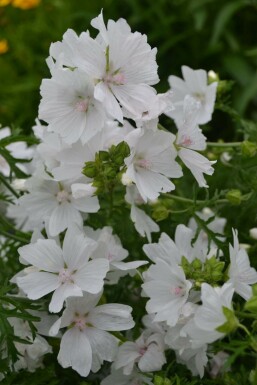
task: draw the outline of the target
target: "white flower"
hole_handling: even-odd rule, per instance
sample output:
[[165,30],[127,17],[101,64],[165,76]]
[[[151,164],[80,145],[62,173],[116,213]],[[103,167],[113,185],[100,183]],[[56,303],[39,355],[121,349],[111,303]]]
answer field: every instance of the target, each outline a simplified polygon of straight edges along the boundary
[[54,180],[42,180],[33,177],[30,188],[31,192],[23,196],[18,200],[22,207],[26,209],[27,214],[40,224],[44,221],[47,227],[49,227],[49,234],[53,236],[57,235],[74,223],[81,225],[82,223],[82,213],[98,212],[99,208],[98,198],[94,196],[86,196],[76,199],[72,196],[71,187],[71,183],[59,183]]
[[83,298],[71,298],[67,300],[67,305],[61,318],[54,324],[50,330],[50,335],[56,335],[60,328],[69,327],[62,337],[58,359],[60,365],[65,368],[70,366],[82,376],[87,376],[91,369],[94,373],[99,370],[104,360],[107,361],[113,361],[117,351],[118,339],[105,331],[118,331],[130,329],[134,326],[134,322],[131,316],[132,307],[120,304],[107,304],[95,307],[101,297],[101,293],[98,295],[84,295]]
[[193,230],[181,224],[177,226],[175,233],[174,242],[166,233],[162,233],[158,243],[148,244],[143,245],[143,249],[147,256],[155,263],[159,260],[162,260],[172,266],[177,266],[181,264],[182,255],[187,259],[190,264],[193,260],[197,258],[204,263],[208,259],[214,255],[214,249],[208,250],[208,243],[200,237],[192,246],[192,242],[195,236],[195,234]]
[[190,288],[192,287],[192,283],[186,279],[184,272],[181,267],[174,265],[170,265],[158,258],[155,265],[153,265],[147,270],[146,277],[147,281],[142,286],[145,293],[151,299],[147,302],[146,309],[148,313],[156,313],[154,320],[155,322],[166,321],[169,326],[174,326],[177,322],[181,313],[183,305],[185,304],[188,298]]
[[213,287],[206,283],[203,283],[201,287],[201,296],[202,304],[196,311],[194,318],[187,323],[183,330],[184,335],[188,334],[191,339],[193,349],[196,349],[207,343],[211,343],[223,337],[225,334],[216,330],[219,326],[223,325],[227,320],[223,312],[223,307],[230,309],[232,308],[232,297],[234,293],[234,289],[230,283],[226,283],[221,287]]
[[207,351],[207,345],[204,345],[200,347],[195,349],[192,348],[186,349],[180,354],[176,351],[177,362],[186,365],[187,367],[191,372],[193,376],[198,375],[202,378],[204,375],[204,369],[207,364],[208,360],[207,354],[206,349]]
[[100,259],[89,262],[89,258],[95,246],[95,242],[86,238],[82,232],[74,225],[68,229],[65,236],[63,244],[63,250],[59,247],[55,241],[51,239],[44,240],[40,239],[36,242],[22,247],[18,250],[21,257],[21,262],[25,262],[32,265],[34,269],[24,276],[18,277],[17,282],[18,286],[26,293],[29,298],[34,300],[42,297],[49,293],[54,292],[49,305],[50,312],[58,312],[62,309],[64,300],[71,296],[83,296],[83,291],[95,294],[101,291],[104,283],[104,279],[109,268],[108,260]]
[[232,284],[234,288],[236,293],[237,293],[247,301],[252,295],[252,290],[251,285],[257,283],[257,273],[255,269],[250,266],[249,258],[245,249],[239,247],[237,232],[236,230],[233,230],[234,245],[229,244],[230,258],[230,266],[228,272],[229,280],[227,282]]
[[85,72],[95,83],[94,97],[102,103],[110,116],[122,122],[123,118],[122,105],[128,111],[131,117],[140,117],[147,108],[149,102],[155,95],[155,91],[150,85],[156,84],[159,79],[157,75],[156,53],[156,49],[153,49],[148,45],[146,36],[137,32],[132,33],[128,25],[125,20],[121,19],[116,22],[109,20],[106,28],[103,20],[102,13],[96,18],[91,21],[91,25],[100,31],[96,39],[92,39],[88,33],[82,33],[79,38],[72,30],[65,34],[64,39],[62,43],[58,42],[51,46],[50,54],[56,59],[62,54],[64,65],[73,67],[77,67]]
[[181,120],[183,108],[183,103],[186,96],[189,95],[193,98],[200,103],[199,115],[197,120],[199,124],[204,124],[210,121],[214,107],[216,95],[217,82],[213,82],[212,84],[208,85],[207,80],[207,74],[205,70],[193,70],[186,66],[182,66],[182,72],[184,80],[175,76],[170,76],[168,80],[170,85],[173,92],[173,100],[175,109],[166,114],[171,117],[177,121]]
[[164,352],[164,345],[163,336],[157,333],[151,334],[149,337],[148,333],[144,333],[134,342],[126,342],[122,344],[119,348],[116,359],[114,363],[114,368],[117,369],[123,368],[123,374],[127,375],[131,374],[134,368],[135,363],[137,363],[139,369],[143,372],[149,372],[161,370],[162,366],[166,363],[166,360]]
[[[131,186],[127,186],[126,191],[125,199],[131,206],[131,210],[130,215],[131,219],[134,224],[137,231],[142,237],[147,237],[148,242],[151,242],[151,232],[158,232],[160,229],[158,225],[153,221],[151,217],[146,214],[146,212],[136,206],[145,203],[140,194],[136,186],[131,184]],[[127,175],[123,174],[123,177]]]
[[229,371],[229,368],[224,369],[224,364],[225,364],[229,357],[229,356],[230,355],[223,351],[219,351],[218,353],[213,356],[209,363],[210,365],[210,369],[209,371],[211,378],[215,378],[219,376],[218,375],[227,371]]
[[78,69],[70,70],[61,70],[56,70],[52,78],[43,80],[40,88],[42,97],[39,109],[39,118],[49,123],[48,130],[58,133],[65,141],[70,144],[76,142],[79,138],[84,143],[97,133],[104,126],[105,114],[102,104],[94,98],[94,83],[86,74]]
[[45,338],[37,334],[33,336],[30,328],[27,322],[25,322],[21,319],[13,317],[8,319],[9,323],[10,323],[14,330],[14,335],[20,338],[28,341],[28,344],[23,343],[19,342],[15,342],[15,346],[19,354],[18,359],[14,364],[15,372],[21,369],[25,369],[30,372],[34,372],[38,368],[43,366],[43,358],[45,354],[52,353],[52,347],[48,343]]
[[111,227],[104,227],[103,229],[93,230],[87,227],[86,229],[87,236],[91,238],[97,242],[97,248],[92,252],[91,257],[93,259],[103,258],[107,259],[110,265],[109,270],[106,277],[106,282],[110,284],[114,284],[118,282],[119,278],[128,274],[132,276],[136,274],[136,269],[139,267],[148,263],[147,261],[134,261],[128,262],[124,261],[128,256],[128,251],[123,248],[120,240],[117,235],[113,235],[112,232],[113,231]]
[[181,117],[181,121],[177,123],[178,129],[176,144],[178,148],[178,155],[186,166],[189,168],[197,181],[200,187],[208,187],[202,174],[212,175],[214,171],[212,164],[216,163],[216,161],[210,161],[205,157],[196,151],[201,151],[206,149],[206,138],[200,129],[197,124],[197,118],[199,115],[199,107],[197,102],[190,96],[186,96],[184,101],[183,114]]
[[157,199],[161,192],[167,192],[175,189],[174,184],[167,178],[176,178],[182,176],[181,168],[175,160],[176,152],[173,143],[175,138],[173,134],[161,131],[154,132],[151,130],[136,129],[125,138],[131,149],[131,153],[129,157],[124,160],[127,167],[126,176],[134,182],[144,201]]
[[[217,239],[221,240],[219,241],[224,241],[225,237],[220,234],[224,234],[224,228],[227,222],[226,218],[215,216],[215,214],[212,210],[207,207],[206,207],[200,212],[196,212],[197,216],[199,217],[206,222],[206,226],[213,232],[217,235]],[[198,227],[197,223],[193,217],[189,219],[188,227],[192,229],[195,235],[197,233]],[[209,240],[208,235],[205,231],[201,230],[199,233],[198,238],[200,238],[203,243],[207,245],[209,244]],[[211,241],[210,244],[211,248],[215,248],[216,247],[213,241]]]
[[[122,141],[123,141],[126,134],[132,130],[128,125],[121,127],[118,126],[116,122],[108,121],[101,130],[90,139],[87,143],[83,144],[79,141],[66,148],[61,149],[55,156],[56,160],[58,161],[58,165],[52,169],[52,173],[57,181],[73,181],[82,177],[82,171],[86,162],[95,160],[95,154],[101,150],[107,151],[112,145],[116,145]],[[91,182],[91,179],[87,180]]]
[[180,157],[183,162],[190,170],[199,184],[199,187],[203,187],[207,188],[208,186],[204,177],[203,178],[203,174],[212,175],[214,171],[213,167],[211,165],[217,162],[215,161],[209,161],[207,158],[200,154],[195,151],[189,150],[191,149],[181,148],[178,152],[179,157]]

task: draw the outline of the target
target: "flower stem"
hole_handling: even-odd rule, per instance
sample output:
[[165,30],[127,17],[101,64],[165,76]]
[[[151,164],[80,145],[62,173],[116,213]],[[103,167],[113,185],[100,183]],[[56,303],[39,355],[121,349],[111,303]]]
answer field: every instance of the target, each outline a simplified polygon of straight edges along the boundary
[[218,147],[223,148],[236,147],[240,147],[242,143],[243,142],[231,142],[227,143],[217,142],[208,142],[206,143],[208,147]]

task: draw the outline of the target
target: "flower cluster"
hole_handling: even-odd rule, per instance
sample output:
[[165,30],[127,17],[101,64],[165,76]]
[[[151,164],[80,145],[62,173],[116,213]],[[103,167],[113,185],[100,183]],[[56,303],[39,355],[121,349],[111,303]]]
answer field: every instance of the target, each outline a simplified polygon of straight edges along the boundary
[[[252,295],[251,285],[257,282],[257,273],[250,265],[246,251],[239,246],[237,232],[233,230],[234,241],[229,250],[230,263],[226,265],[222,257],[223,253],[214,242],[209,242],[207,233],[197,231],[197,223],[192,219],[187,227],[181,224],[177,227],[174,242],[166,233],[162,233],[158,243],[152,243],[152,234],[161,230],[150,216],[146,205],[157,201],[161,194],[175,190],[176,179],[183,176],[182,164],[189,168],[200,187],[208,187],[205,175],[213,175],[213,162],[200,153],[206,149],[206,138],[199,126],[210,121],[215,104],[217,82],[209,84],[206,71],[182,67],[183,79],[173,76],[169,78],[171,90],[159,95],[153,87],[158,82],[156,50],[151,48],[145,35],[132,31],[124,19],[110,20],[105,26],[102,13],[90,23],[99,32],[94,39],[87,30],[78,36],[73,30],[67,30],[61,42],[52,43],[47,63],[52,77],[42,80],[39,117],[33,130],[40,143],[32,148],[10,145],[9,151],[22,153],[17,158],[34,157],[29,169],[23,171],[32,174],[22,185],[24,194],[8,207],[8,214],[23,231],[33,231],[31,243],[19,248],[20,262],[26,267],[11,279],[19,286],[20,294],[32,300],[42,300],[50,313],[57,313],[48,329],[48,335],[61,338],[58,361],[63,368],[71,367],[82,376],[99,371],[104,361],[112,362],[110,373],[100,384],[153,384],[150,373],[161,370],[166,361],[166,351],[171,349],[175,351],[178,362],[183,363],[195,374],[202,376],[208,360],[208,345],[225,336],[229,316],[237,324],[233,311],[232,300],[235,293],[247,301]],[[106,201],[110,200],[109,217],[115,197],[130,210],[130,218],[140,236],[148,239],[143,249],[151,264],[143,257],[139,260],[125,249],[109,220],[100,227],[90,225],[90,219],[106,208]],[[133,340],[132,334],[119,333],[134,328],[131,306],[109,302],[104,292],[112,285],[117,285],[125,275],[134,276],[139,268],[143,271],[142,297],[148,297],[140,335]],[[33,357],[33,368],[40,365],[42,355],[52,350],[38,334],[26,355],[20,350],[24,360],[28,357],[27,368],[31,366],[31,351],[36,341],[40,345]],[[217,239],[223,242],[224,218],[218,218],[211,222],[212,213],[206,209],[196,217],[208,221],[208,228],[220,234]],[[162,113],[174,121],[174,133],[165,130],[158,122]],[[4,175],[10,175],[9,167],[0,156],[0,166]],[[9,134],[5,129],[0,132],[0,139]]]

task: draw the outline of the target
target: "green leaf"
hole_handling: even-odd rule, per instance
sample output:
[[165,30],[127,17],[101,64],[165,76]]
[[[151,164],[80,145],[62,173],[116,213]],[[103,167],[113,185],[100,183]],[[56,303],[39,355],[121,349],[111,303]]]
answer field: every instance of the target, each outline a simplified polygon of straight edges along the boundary
[[233,310],[223,306],[222,309],[225,316],[227,320],[224,324],[216,328],[216,330],[222,333],[226,334],[230,333],[234,331],[238,328],[239,322],[239,321],[235,315],[234,311]]

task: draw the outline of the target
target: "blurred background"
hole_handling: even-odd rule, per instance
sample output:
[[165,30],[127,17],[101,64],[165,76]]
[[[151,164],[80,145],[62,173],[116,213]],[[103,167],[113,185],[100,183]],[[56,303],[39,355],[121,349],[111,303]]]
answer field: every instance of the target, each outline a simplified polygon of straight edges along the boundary
[[[37,115],[39,99],[39,87],[42,79],[50,76],[45,62],[51,42],[61,40],[63,33],[70,27],[78,33],[88,29],[95,35],[94,31],[90,26],[90,20],[99,14],[103,7],[105,21],[109,18],[116,20],[121,17],[126,18],[132,30],[147,34],[150,45],[158,48],[157,60],[159,65],[160,82],[157,86],[158,91],[162,92],[168,89],[167,79],[170,74],[181,75],[181,66],[185,64],[195,69],[200,68],[217,72],[221,79],[229,79],[234,81],[231,99],[228,103],[247,119],[257,119],[257,32],[257,0],[105,0],[0,0],[0,123],[4,126],[20,127],[24,133],[29,133]],[[222,134],[220,125],[221,117],[217,118],[218,135],[226,139],[226,134]]]

